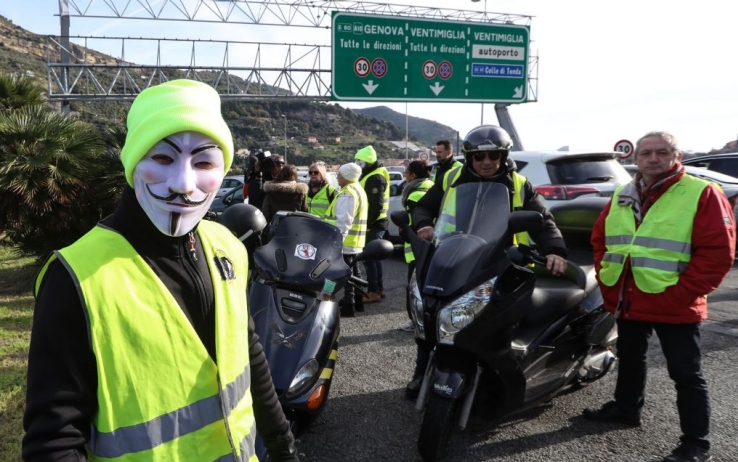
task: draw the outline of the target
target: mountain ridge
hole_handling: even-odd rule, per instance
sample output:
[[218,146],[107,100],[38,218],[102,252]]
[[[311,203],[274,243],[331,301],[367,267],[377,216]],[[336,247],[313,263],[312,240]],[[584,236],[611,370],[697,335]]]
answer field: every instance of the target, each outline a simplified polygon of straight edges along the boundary
[[[362,109],[349,109],[336,104],[285,100],[277,101],[224,101],[222,105],[223,116],[231,129],[237,149],[266,149],[282,154],[286,138],[288,161],[304,164],[319,160],[331,163],[339,163],[352,160],[357,149],[372,143],[381,158],[405,159],[405,151],[389,142],[405,140],[405,115],[384,106]],[[47,86],[46,73],[47,36],[30,32],[0,15],[0,67],[4,72],[25,75],[43,88]],[[124,122],[130,103],[120,102],[85,102],[71,101],[72,115],[103,129]],[[433,146],[438,139],[456,139],[456,130],[431,120],[409,116],[409,141],[424,147]],[[113,64],[118,62],[117,58],[72,44],[71,49],[72,60],[83,57],[92,62]],[[167,78],[177,78],[176,70]],[[285,122],[288,126],[285,138]]]

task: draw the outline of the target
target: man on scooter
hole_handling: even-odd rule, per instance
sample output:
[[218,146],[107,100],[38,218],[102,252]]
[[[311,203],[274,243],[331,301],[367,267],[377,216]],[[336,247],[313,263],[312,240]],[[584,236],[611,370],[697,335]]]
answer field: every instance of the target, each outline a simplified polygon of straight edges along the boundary
[[[510,192],[510,209],[534,211],[541,213],[543,220],[542,226],[531,236],[546,257],[548,269],[555,275],[562,275],[567,269],[567,253],[563,237],[554,222],[553,217],[546,208],[541,198],[527,179],[515,171],[512,162],[507,162],[513,143],[508,133],[502,128],[491,125],[482,125],[471,130],[464,139],[462,151],[466,159],[466,163],[450,170],[446,173],[440,186],[436,184],[419,201],[412,214],[412,223],[416,223],[417,234],[421,239],[432,240],[434,233],[434,221],[438,217],[446,191],[459,185],[472,182],[494,182],[504,184]],[[417,397],[430,354],[419,346],[413,378],[406,388],[406,395],[410,398]],[[530,244],[530,238],[527,233],[521,233],[516,236],[517,243]]]

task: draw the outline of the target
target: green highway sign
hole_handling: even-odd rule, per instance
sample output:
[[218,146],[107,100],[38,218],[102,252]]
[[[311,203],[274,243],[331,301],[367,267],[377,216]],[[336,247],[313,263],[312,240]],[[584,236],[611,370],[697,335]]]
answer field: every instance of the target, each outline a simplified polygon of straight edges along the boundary
[[332,100],[357,101],[396,101],[522,103],[527,99],[528,56],[529,52],[529,26],[507,24],[489,24],[454,21],[334,12],[332,18]]

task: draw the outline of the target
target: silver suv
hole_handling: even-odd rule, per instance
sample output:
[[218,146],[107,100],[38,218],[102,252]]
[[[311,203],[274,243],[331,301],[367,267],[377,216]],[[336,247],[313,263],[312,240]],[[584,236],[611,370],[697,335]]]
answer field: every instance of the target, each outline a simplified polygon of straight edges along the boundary
[[571,200],[581,196],[610,196],[619,185],[631,181],[631,176],[618,161],[618,153],[605,151],[588,151],[584,152],[564,151],[511,151],[510,156],[516,163],[518,172],[524,175],[546,201],[554,201]]

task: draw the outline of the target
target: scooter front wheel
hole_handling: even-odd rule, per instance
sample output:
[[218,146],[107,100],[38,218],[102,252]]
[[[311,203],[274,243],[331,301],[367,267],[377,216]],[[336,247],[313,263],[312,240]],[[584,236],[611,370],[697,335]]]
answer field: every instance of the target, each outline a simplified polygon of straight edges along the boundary
[[456,421],[458,416],[459,403],[459,399],[450,399],[442,397],[434,393],[431,393],[428,400],[421,425],[420,434],[418,442],[418,450],[423,460],[427,462],[432,462],[439,461],[445,452],[447,444],[456,425]]

